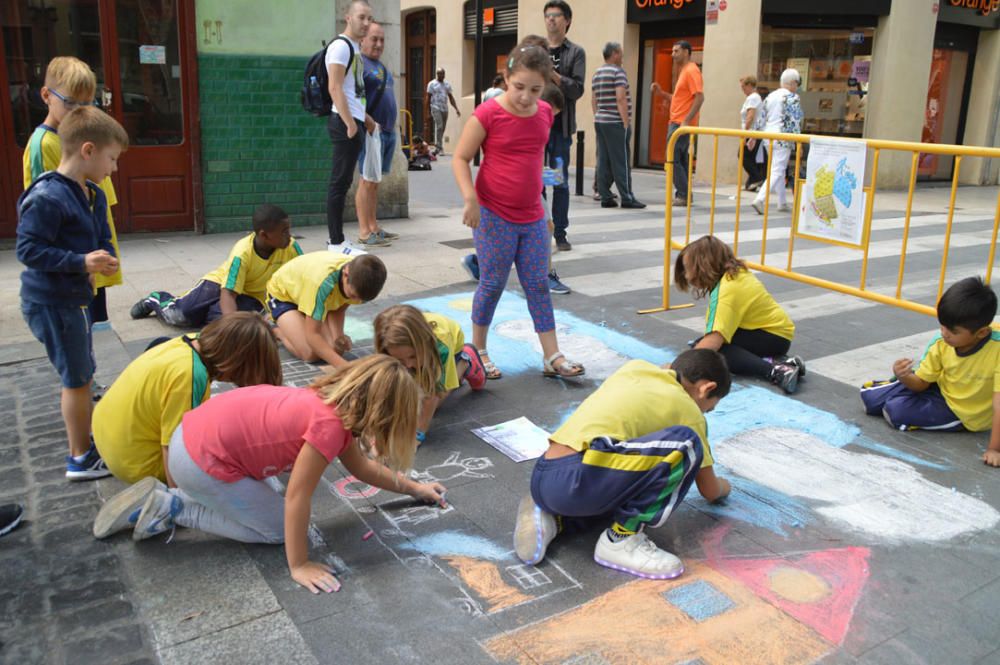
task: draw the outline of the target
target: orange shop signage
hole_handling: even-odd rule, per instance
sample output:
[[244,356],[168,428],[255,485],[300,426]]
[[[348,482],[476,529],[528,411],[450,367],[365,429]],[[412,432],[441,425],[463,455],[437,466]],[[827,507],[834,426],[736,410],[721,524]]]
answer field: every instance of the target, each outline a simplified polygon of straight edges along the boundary
[[[650,8],[651,7],[669,7],[673,9],[681,9],[684,5],[692,3],[695,0],[633,0],[636,7],[641,10]],[[993,0],[996,2],[1000,3],[1000,0]]]
[[[954,7],[960,7],[974,10],[986,17],[992,13],[1000,12],[1000,0],[948,0],[949,4]],[[642,0],[635,0],[638,2]]]

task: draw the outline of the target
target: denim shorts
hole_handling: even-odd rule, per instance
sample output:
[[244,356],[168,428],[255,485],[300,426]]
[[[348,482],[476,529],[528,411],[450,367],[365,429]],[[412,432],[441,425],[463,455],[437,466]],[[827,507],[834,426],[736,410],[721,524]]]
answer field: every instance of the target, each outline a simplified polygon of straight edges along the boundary
[[267,299],[268,307],[273,321],[277,322],[280,316],[289,311],[298,311],[298,306],[294,303],[279,300],[268,294]]
[[22,314],[34,336],[45,346],[48,358],[60,375],[63,386],[67,388],[78,388],[86,386],[92,379],[95,369],[95,364],[88,308],[84,306],[68,307],[40,304],[22,301],[21,306]]
[[[380,130],[382,154],[382,173],[386,174],[390,173],[393,156],[396,150],[396,135],[395,131]],[[362,145],[358,160],[358,165],[359,173],[363,168],[367,140]],[[359,129],[363,130],[363,125]]]

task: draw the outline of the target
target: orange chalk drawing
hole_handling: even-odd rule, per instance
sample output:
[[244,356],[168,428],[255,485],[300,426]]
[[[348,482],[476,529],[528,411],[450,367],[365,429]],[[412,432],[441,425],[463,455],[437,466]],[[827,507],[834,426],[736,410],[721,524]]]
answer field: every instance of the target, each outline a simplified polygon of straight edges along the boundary
[[465,556],[443,556],[444,560],[457,571],[463,583],[486,603],[485,613],[490,613],[511,607],[533,600],[534,596],[529,596],[503,580],[497,565],[493,562]]
[[487,640],[481,646],[498,661],[537,664],[589,661],[616,663],[676,663],[694,659],[705,665],[803,665],[814,663],[842,644],[867,580],[869,549],[861,547],[845,547],[769,559],[737,558],[724,551],[722,542],[730,527],[720,526],[704,539],[705,562],[687,562],[688,569],[682,577],[667,581],[634,580],[571,610]]
[[[706,665],[794,665],[812,663],[831,651],[831,646],[812,630],[763,600],[742,584],[725,576],[704,563],[689,563],[687,572],[677,580],[662,581],[639,580],[625,584],[573,610],[488,640],[482,647],[499,662],[515,662],[527,665],[557,663],[586,656],[616,664],[674,663],[697,659]],[[729,601],[728,607],[716,615],[697,620],[667,599],[670,592],[696,582],[713,589]],[[698,616],[696,608],[688,608]]]

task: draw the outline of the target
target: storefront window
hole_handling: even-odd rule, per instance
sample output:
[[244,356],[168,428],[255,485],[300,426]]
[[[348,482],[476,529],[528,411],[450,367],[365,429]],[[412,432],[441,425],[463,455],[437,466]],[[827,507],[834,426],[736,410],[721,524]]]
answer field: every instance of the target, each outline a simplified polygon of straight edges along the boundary
[[762,31],[758,82],[762,96],[780,86],[780,73],[787,68],[796,68],[803,79],[799,91],[804,114],[802,133],[853,136],[859,137],[863,134],[872,53],[873,29],[842,30],[812,29],[788,29],[764,27]]

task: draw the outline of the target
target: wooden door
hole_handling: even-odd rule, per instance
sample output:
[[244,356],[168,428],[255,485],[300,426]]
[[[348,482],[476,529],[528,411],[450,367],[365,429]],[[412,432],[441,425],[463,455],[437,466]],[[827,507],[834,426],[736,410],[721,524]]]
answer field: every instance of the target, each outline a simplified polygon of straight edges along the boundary
[[431,119],[426,101],[426,86],[435,77],[436,61],[436,10],[421,10],[407,15],[405,20],[406,40],[406,105],[413,117],[413,133],[420,135],[427,141],[432,133]]
[[0,76],[0,129],[3,139],[3,176],[0,180],[0,236],[13,236],[16,227],[7,220],[15,213],[17,197],[23,189],[21,156],[33,129],[44,120],[47,110],[40,97],[47,63],[58,54],[79,57],[94,70],[97,80],[97,104],[121,122],[130,135],[130,149],[123,155],[113,180],[119,201],[113,212],[118,232],[197,230],[195,201],[199,175],[197,131],[193,131],[197,112],[194,43],[182,35],[193,35],[194,0],[11,0],[0,3],[4,66]]

